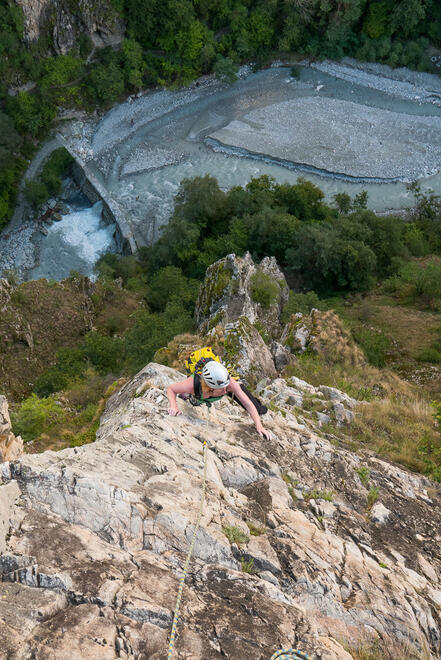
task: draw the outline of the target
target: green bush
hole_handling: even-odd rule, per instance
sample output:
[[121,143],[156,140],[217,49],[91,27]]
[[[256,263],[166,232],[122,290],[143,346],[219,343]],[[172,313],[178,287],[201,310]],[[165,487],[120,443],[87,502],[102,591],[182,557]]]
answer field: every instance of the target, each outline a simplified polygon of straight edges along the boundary
[[379,331],[375,331],[364,327],[354,327],[352,330],[352,334],[356,342],[360,345],[364,352],[369,363],[377,367],[383,367],[386,361],[387,353],[391,346],[391,339]]
[[49,193],[48,189],[42,181],[32,180],[26,182],[25,186],[24,195],[26,199],[31,205],[34,210],[38,210],[41,206],[49,197]]
[[68,175],[70,173],[74,160],[68,151],[63,146],[53,151],[45,163],[42,170],[41,179],[46,185],[55,179],[61,182],[61,178]]
[[239,526],[233,525],[226,525],[221,528],[223,532],[228,539],[230,543],[237,543],[235,544],[248,543],[249,541],[249,536],[246,535]]
[[92,365],[97,368],[100,373],[118,372],[123,364],[124,354],[124,341],[118,338],[105,336],[97,332],[90,332],[85,336],[84,347],[84,357],[89,360]]
[[198,294],[200,285],[199,281],[184,276],[180,268],[173,266],[166,266],[158,271],[149,281],[146,296],[147,301],[150,307],[156,311],[164,311],[169,299],[176,298],[180,303],[191,311],[194,309],[194,304]]
[[192,331],[194,327],[192,315],[175,297],[168,301],[163,313],[150,313],[144,309],[138,310],[134,315],[134,324],[126,333],[124,337],[124,349],[126,353],[129,372],[136,372],[152,359],[158,348],[165,346],[175,335]]
[[278,302],[280,294],[280,288],[277,282],[275,282],[273,278],[261,271],[257,271],[252,276],[250,280],[250,291],[251,299],[255,302],[262,305],[263,309],[268,309],[273,304]]
[[404,283],[411,285],[412,289],[412,295],[415,302],[418,301],[431,308],[438,309],[441,303],[441,261],[437,258],[433,258],[425,264],[417,262],[410,262],[404,265],[400,272],[400,276]]
[[213,70],[216,75],[220,80],[231,83],[237,80],[237,73],[238,67],[233,61],[230,57],[224,57],[219,54],[213,66]]
[[290,68],[290,74],[292,78],[298,79],[300,78],[301,70],[299,66],[298,66],[295,65]]
[[26,443],[38,437],[48,427],[60,421],[63,417],[64,413],[60,406],[58,406],[52,397],[39,399],[34,392],[30,397],[24,400],[17,411],[11,414],[11,419],[13,431],[15,435],[20,435]]
[[314,291],[310,291],[305,293],[295,293],[290,289],[288,301],[284,307],[281,321],[284,324],[288,322],[292,314],[300,312],[304,315],[308,315],[313,308],[318,309],[323,309],[327,306],[322,302]]
[[417,361],[424,362],[430,363],[437,364],[441,363],[441,347],[432,345],[425,348],[420,351],[416,357]]
[[84,352],[80,347],[74,348],[62,348],[57,351],[56,356],[56,364],[48,369],[40,375],[35,384],[35,391],[39,397],[46,397],[55,392],[63,390],[67,385],[70,380],[81,377],[87,367],[87,363],[85,359]]

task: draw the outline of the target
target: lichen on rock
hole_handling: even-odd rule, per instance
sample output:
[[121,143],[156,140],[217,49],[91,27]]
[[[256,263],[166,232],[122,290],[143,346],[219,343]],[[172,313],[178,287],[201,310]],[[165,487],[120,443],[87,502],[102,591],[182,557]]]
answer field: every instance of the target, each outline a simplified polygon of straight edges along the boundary
[[199,332],[205,333],[220,323],[224,324],[233,323],[245,315],[252,323],[259,322],[270,337],[277,338],[280,334],[280,318],[282,310],[288,299],[288,288],[284,275],[280,270],[274,257],[265,257],[259,264],[255,265],[248,251],[242,258],[231,254],[211,265],[207,270],[205,278],[201,287],[195,314]]
[[80,35],[87,34],[95,46],[115,45],[123,39],[123,27],[111,3],[104,0],[35,0],[15,0],[18,6],[23,10],[24,18],[24,37],[27,43],[37,41],[44,33],[49,33],[56,53],[63,55],[67,54],[77,42]]

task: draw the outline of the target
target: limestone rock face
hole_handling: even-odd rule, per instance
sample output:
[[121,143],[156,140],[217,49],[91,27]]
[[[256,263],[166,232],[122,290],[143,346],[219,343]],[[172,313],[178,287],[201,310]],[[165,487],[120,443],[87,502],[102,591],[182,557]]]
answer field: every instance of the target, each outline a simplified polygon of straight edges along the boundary
[[260,328],[271,337],[277,337],[280,333],[279,320],[283,305],[287,302],[289,291],[284,275],[280,270],[274,257],[265,257],[259,265],[254,264],[250,254],[246,253],[243,258],[231,254],[211,265],[207,270],[204,282],[202,285],[196,307],[196,319],[200,333],[205,333],[218,324],[233,323],[243,316],[247,317],[251,324],[258,323]]
[[[183,377],[175,369],[151,363],[109,399],[95,443],[58,452],[49,451],[0,464],[0,520],[8,521],[0,529],[0,644],[5,657],[46,659],[121,658],[158,660],[165,658],[179,581],[200,508],[205,442],[207,477],[204,506],[181,605],[175,658],[201,660],[268,658],[278,649],[294,646],[308,653],[312,660],[351,660],[352,655],[342,647],[378,637],[397,651],[394,657],[441,657],[441,562],[440,558],[441,498],[435,483],[376,458],[362,458],[370,473],[369,487],[378,487],[379,501],[390,512],[387,521],[375,523],[369,515],[368,492],[359,479],[360,457],[332,444],[305,418],[297,418],[299,399],[313,396],[333,404],[334,400],[300,379],[264,381],[258,386],[261,398],[275,404],[265,417],[265,426],[274,434],[271,442],[259,436],[245,411],[224,398],[209,409],[178,400],[183,415],[170,418],[164,388]],[[412,647],[405,652],[398,646],[404,638]]]
[[254,386],[258,380],[264,377],[276,378],[277,374],[271,352],[263,340],[260,334],[250,322],[247,317],[241,316],[238,321],[227,325],[224,330],[224,359],[226,363],[233,366],[236,373],[250,384]]
[[16,437],[12,432],[7,401],[4,396],[0,395],[0,463],[4,461],[13,461],[20,457],[23,453],[23,442],[20,436]]
[[25,31],[24,35],[27,42],[37,41],[45,30],[50,30],[56,54],[67,54],[76,43],[78,38],[82,34],[88,35],[96,46],[110,45],[119,43],[123,36],[123,29],[110,3],[105,0],[15,0],[18,6],[23,10],[25,23]]

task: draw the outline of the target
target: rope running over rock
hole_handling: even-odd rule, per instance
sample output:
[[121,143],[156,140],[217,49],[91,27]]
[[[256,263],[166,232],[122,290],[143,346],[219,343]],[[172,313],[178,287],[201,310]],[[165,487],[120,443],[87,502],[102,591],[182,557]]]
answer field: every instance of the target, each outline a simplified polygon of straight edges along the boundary
[[[168,651],[167,660],[172,660],[174,652],[179,614],[180,605],[185,581],[194,547],[203,511],[205,496],[207,468],[207,445],[205,440],[203,443],[203,454],[204,462],[202,488],[200,506],[190,545],[185,562],[183,572],[179,582],[179,588],[174,611],[174,615],[171,632]],[[296,649],[291,648],[289,649],[283,649],[278,651],[271,656],[270,660],[310,660],[309,656]]]
[[283,649],[278,651],[271,656],[270,660],[310,660],[310,658],[307,654],[300,651],[296,649],[291,648],[287,649]]
[[201,497],[200,506],[190,545],[185,562],[183,572],[179,582],[179,587],[176,601],[168,651],[167,660],[171,660],[173,655],[176,636],[180,605],[185,581],[191,557],[194,547],[199,527],[204,505],[206,484],[207,464],[207,445],[205,440],[203,443],[203,452],[204,462],[203,477]]

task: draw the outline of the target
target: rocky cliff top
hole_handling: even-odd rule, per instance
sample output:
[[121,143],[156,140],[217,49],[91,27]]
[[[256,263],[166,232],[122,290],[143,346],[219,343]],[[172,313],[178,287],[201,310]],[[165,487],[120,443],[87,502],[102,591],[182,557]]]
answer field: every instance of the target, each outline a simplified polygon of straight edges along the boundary
[[24,37],[27,42],[37,41],[44,34],[50,33],[55,51],[59,54],[67,54],[77,42],[80,35],[87,35],[96,47],[120,43],[123,35],[123,27],[111,3],[105,0],[41,0],[15,0],[16,4],[23,10],[24,18]]
[[[174,419],[167,414],[166,386],[183,376],[174,369],[151,363],[109,399],[95,444],[29,456],[0,464],[0,533],[3,528],[3,547],[0,556],[0,644],[7,659],[130,658],[158,660],[165,657],[179,579],[199,509],[203,469],[203,441],[208,443],[208,464],[205,506],[183,597],[175,658],[238,660],[247,657],[267,660],[280,647],[298,646],[314,660],[350,660],[349,646],[375,639],[390,657],[431,658],[441,657],[440,495],[431,481],[367,454],[364,458],[332,444],[314,423],[293,414],[299,399],[312,393],[334,403],[346,395],[330,388],[315,389],[303,381],[265,380],[258,385],[261,398],[273,406],[264,419],[273,436],[271,443],[260,437],[245,412],[225,399],[208,409],[178,402],[184,414]],[[357,409],[357,401],[346,399],[345,408]]]

